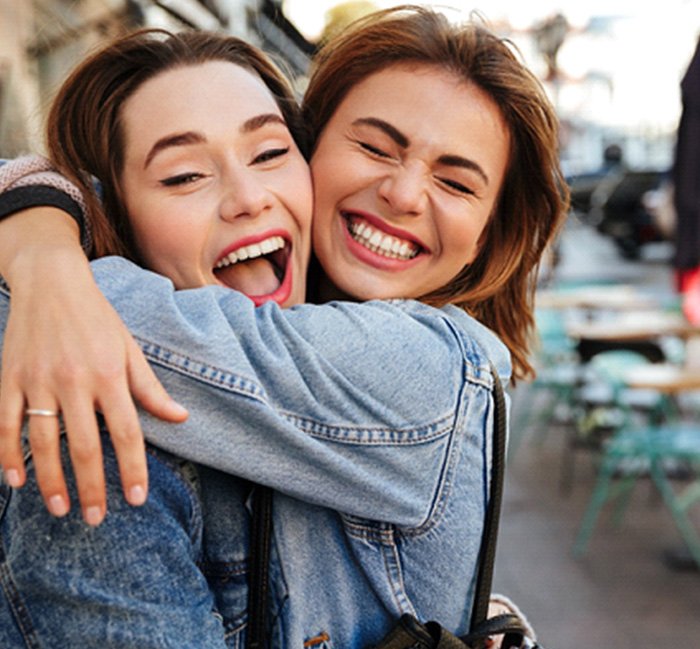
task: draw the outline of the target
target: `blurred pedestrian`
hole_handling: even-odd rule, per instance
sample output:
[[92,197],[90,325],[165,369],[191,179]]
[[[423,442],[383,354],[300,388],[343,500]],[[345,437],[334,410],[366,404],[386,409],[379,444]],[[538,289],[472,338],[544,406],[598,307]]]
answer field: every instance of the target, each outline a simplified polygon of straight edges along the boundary
[[700,40],[686,72],[681,82],[682,112],[677,134],[677,142],[673,170],[674,200],[677,217],[675,242],[676,248],[673,263],[676,274],[676,287],[681,294],[686,292],[695,275],[700,275]]

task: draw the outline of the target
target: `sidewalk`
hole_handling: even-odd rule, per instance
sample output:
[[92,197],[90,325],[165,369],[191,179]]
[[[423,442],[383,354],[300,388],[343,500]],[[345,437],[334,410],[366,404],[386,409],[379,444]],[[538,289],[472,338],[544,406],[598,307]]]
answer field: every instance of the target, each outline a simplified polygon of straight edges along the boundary
[[[620,527],[613,527],[609,516],[602,516],[584,558],[574,559],[570,551],[596,476],[590,455],[585,451],[577,451],[572,491],[568,494],[561,492],[560,481],[565,446],[563,429],[552,427],[541,444],[533,440],[531,430],[509,462],[499,544],[494,590],[512,597],[529,617],[546,649],[612,648],[617,649],[663,649],[700,647],[700,572],[672,572],[661,559],[666,549],[680,547],[680,540],[670,517],[647,481],[640,481]],[[589,229],[578,225],[564,235],[562,274],[579,279],[596,272],[598,280],[603,273],[625,282],[641,282],[660,291],[669,291],[671,284],[669,266],[663,258],[634,262],[620,261],[609,242]],[[700,511],[692,512],[700,530]],[[515,390],[515,408],[520,394]]]

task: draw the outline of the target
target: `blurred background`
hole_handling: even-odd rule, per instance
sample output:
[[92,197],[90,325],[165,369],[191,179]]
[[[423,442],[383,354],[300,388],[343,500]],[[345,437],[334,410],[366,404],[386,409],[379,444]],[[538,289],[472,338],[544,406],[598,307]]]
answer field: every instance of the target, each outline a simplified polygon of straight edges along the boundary
[[[680,108],[679,81],[693,52],[700,29],[700,0],[688,0],[642,3],[631,0],[530,0],[490,0],[482,2],[442,2],[445,12],[457,20],[476,10],[499,32],[511,38],[531,67],[539,74],[558,107],[564,127],[562,157],[571,174],[598,169],[605,146],[615,143],[623,148],[626,162],[632,167],[668,167]],[[364,12],[401,3],[376,0],[339,3],[325,0],[0,0],[0,155],[9,156],[40,146],[43,112],[53,89],[67,70],[92,46],[118,33],[139,25],[219,29],[247,38],[286,60],[301,84],[316,43],[327,33]]]
[[[457,22],[477,11],[497,32],[511,40],[549,93],[561,120],[561,159],[573,196],[567,224],[543,265],[537,292],[537,379],[512,386],[512,435],[495,589],[513,597],[529,616],[548,649],[587,647],[662,648],[700,646],[700,278],[700,57],[696,52],[700,31],[700,0],[666,0],[662,3],[631,0],[490,0],[463,2],[445,0],[438,7]],[[138,26],[222,30],[260,45],[286,67],[301,95],[312,56],[322,39],[363,13],[401,3],[381,1],[334,2],[325,0],[0,0],[0,158],[42,151],[42,122],[53,91],[65,74],[92,46]]]

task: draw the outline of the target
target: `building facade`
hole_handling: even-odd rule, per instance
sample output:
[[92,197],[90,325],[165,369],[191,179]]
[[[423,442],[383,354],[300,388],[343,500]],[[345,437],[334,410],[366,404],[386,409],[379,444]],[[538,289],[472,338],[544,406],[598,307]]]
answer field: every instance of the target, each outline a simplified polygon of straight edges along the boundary
[[8,158],[26,153],[43,151],[43,124],[53,93],[68,72],[89,50],[114,37],[139,27],[162,27],[173,30],[193,28],[220,31],[233,34],[261,46],[279,60],[283,60],[291,74],[300,78],[305,74],[313,48],[285,18],[280,3],[269,0],[0,0],[0,157]]

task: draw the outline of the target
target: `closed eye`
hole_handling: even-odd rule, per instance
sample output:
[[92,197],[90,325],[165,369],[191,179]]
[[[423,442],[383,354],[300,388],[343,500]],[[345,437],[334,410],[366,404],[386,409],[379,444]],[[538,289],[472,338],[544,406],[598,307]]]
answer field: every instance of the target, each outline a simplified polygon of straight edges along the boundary
[[475,191],[464,185],[460,183],[450,179],[446,178],[438,178],[439,181],[451,189],[459,193],[467,195],[474,195]]
[[362,141],[358,141],[358,144],[365,150],[371,154],[378,157],[385,158],[390,158],[390,155],[384,151],[368,143]]
[[161,180],[160,183],[166,187],[182,185],[191,183],[204,177],[204,175],[200,173],[194,172],[189,172],[180,174],[170,177]]
[[266,150],[257,156],[253,160],[253,164],[263,163],[285,155],[290,151],[290,147],[282,147],[278,148],[274,148]]

